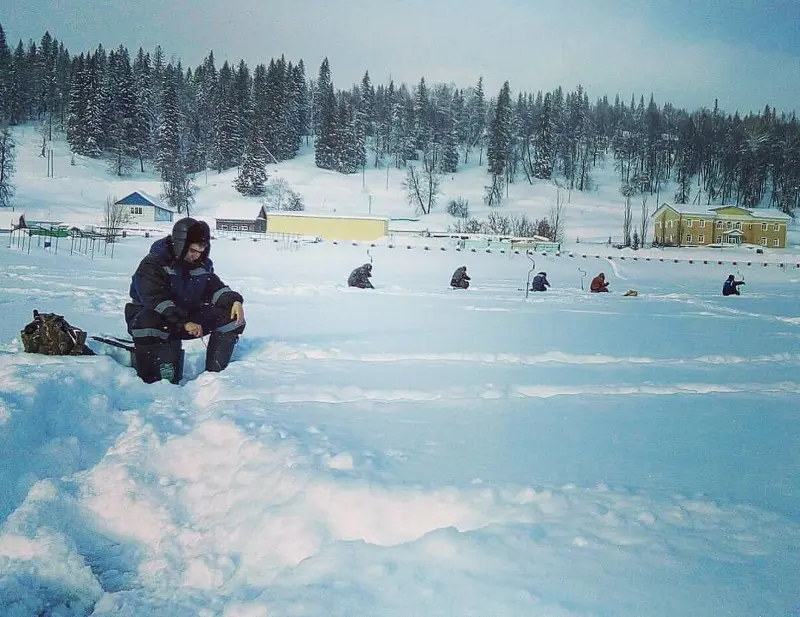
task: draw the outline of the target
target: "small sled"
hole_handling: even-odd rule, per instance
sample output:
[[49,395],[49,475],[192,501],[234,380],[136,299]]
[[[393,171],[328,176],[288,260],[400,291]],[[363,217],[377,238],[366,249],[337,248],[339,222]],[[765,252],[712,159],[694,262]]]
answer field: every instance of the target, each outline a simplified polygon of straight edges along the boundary
[[127,338],[122,338],[111,335],[92,335],[88,338],[94,342],[91,346],[97,355],[107,355],[123,366],[135,368],[134,344],[132,340]]

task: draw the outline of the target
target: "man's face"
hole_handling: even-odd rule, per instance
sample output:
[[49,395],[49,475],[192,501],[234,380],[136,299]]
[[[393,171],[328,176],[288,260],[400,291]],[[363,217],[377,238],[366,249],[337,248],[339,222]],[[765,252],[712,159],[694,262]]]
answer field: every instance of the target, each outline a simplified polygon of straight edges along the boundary
[[206,244],[202,243],[191,243],[188,247],[185,259],[188,263],[193,263],[200,259],[202,255],[206,249]]

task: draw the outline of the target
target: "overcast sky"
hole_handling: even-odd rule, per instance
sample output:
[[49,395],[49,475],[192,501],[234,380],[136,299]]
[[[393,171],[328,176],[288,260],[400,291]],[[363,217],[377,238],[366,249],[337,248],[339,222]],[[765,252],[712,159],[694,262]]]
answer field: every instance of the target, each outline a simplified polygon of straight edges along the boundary
[[582,83],[591,98],[619,93],[625,102],[640,94],[690,109],[712,105],[717,97],[724,111],[761,111],[766,103],[785,111],[800,109],[800,0],[474,0],[124,0],[0,0],[0,20],[10,45],[33,38],[38,41],[47,29],[75,55],[101,43],[107,48],[123,44],[134,53],[140,46],[149,51],[160,44],[167,55],[181,58],[185,66],[197,66],[212,48],[219,63],[244,59],[251,67],[283,54],[291,61],[304,60],[308,77],[315,77],[323,57],[328,56],[336,88],[348,88],[368,70],[374,84],[394,82],[415,85],[423,75],[429,84],[444,81],[466,88],[483,76],[488,96],[495,96],[506,79],[514,92],[550,90],[561,84],[567,91]]

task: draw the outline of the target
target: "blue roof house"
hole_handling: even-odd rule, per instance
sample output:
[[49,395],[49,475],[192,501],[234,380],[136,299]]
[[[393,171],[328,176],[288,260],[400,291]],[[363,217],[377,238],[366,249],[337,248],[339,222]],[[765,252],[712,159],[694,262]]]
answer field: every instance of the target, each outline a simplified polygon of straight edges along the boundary
[[173,222],[174,211],[169,207],[153,196],[143,191],[137,190],[130,194],[115,202],[115,205],[120,205],[127,208],[129,221],[133,223]]

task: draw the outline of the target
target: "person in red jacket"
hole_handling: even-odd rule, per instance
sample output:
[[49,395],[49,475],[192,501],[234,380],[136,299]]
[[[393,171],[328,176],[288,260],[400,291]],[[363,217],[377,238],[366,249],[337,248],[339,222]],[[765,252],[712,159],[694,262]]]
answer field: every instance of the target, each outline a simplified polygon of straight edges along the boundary
[[602,272],[592,279],[590,286],[590,291],[594,293],[605,292],[609,291],[608,287],[609,283],[605,280],[605,276]]

